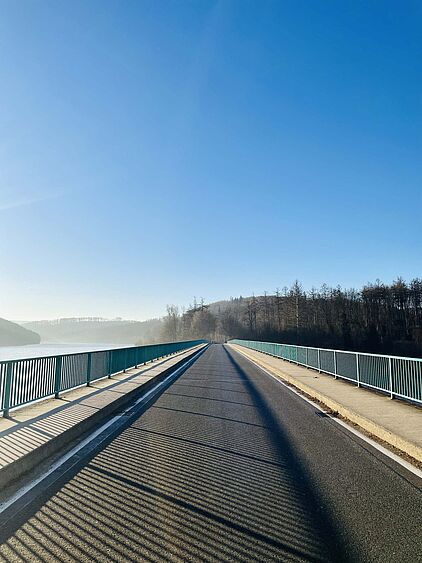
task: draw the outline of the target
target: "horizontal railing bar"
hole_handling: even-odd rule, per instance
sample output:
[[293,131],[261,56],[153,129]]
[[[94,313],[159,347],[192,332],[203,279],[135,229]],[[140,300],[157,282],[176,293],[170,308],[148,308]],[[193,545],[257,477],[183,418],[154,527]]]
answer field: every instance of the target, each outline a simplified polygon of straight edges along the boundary
[[[260,344],[264,344],[282,346],[289,346],[297,348],[312,350],[317,350],[331,352],[346,353],[355,355],[356,354],[375,357],[397,359],[414,361],[418,362],[422,362],[422,358],[406,357],[390,355],[376,354],[363,352],[338,349],[331,349],[321,348],[314,346],[307,346],[292,344],[282,343],[278,343],[263,341],[250,341],[252,342],[256,342]],[[234,339],[229,341],[230,343],[238,339]]]
[[[10,359],[6,360],[0,360],[0,365],[6,365],[12,363],[22,362],[35,360],[48,359],[54,359],[60,356],[63,357],[68,357],[91,353],[103,352],[124,351],[133,350],[143,348],[147,348],[157,346],[164,346],[174,344],[182,344],[187,343],[192,341],[177,341],[171,342],[149,344],[138,346],[135,345],[126,347],[116,348],[109,348],[90,350],[83,350],[83,351],[60,354],[41,356],[35,356],[23,358]],[[205,340],[200,342],[206,342]]]

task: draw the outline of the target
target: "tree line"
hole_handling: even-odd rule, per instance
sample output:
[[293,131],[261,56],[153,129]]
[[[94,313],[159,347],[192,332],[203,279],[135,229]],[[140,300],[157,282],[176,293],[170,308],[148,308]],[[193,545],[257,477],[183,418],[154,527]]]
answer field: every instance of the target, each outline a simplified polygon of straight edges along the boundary
[[207,305],[202,299],[183,311],[174,305],[168,306],[162,327],[162,337],[168,340],[200,338],[222,341],[233,338],[238,338],[378,353],[422,357],[422,279],[416,278],[407,283],[400,277],[390,285],[379,282],[366,284],[361,290],[324,286],[306,292],[298,281],[289,287],[259,296],[241,297]]

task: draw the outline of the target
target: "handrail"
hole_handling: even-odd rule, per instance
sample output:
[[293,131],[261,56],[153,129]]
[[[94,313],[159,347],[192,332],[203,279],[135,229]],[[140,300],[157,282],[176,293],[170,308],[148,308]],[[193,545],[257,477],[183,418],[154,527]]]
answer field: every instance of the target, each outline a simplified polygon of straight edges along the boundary
[[[321,348],[314,346],[292,345],[289,344],[289,346],[294,346],[297,348],[312,349],[324,351],[342,352],[346,352],[345,350],[337,349],[333,349]],[[420,362],[422,362],[422,358],[407,357],[391,355],[376,354],[377,357],[386,358],[391,358],[395,359],[399,358],[405,360],[410,360]],[[360,355],[373,356],[376,355],[371,353],[362,352],[358,352]],[[276,344],[270,342],[262,341],[258,341],[264,344]],[[358,353],[353,351],[346,351],[352,353]],[[233,343],[235,339],[228,341]],[[259,342],[257,341],[250,341],[253,342]],[[282,345],[287,345],[286,343]]]
[[[173,342],[168,342],[153,344],[138,346],[133,345],[115,348],[108,348],[75,352],[71,352],[63,354],[56,355],[36,356],[32,356],[24,358],[20,358],[5,360],[0,360],[0,365],[5,364],[16,361],[25,361],[42,358],[47,359],[51,358],[55,358],[59,356],[76,356],[82,353],[105,352],[120,350],[132,350],[135,348],[139,348],[153,346],[163,346],[171,344],[177,344],[185,342],[192,342],[190,341],[177,341]],[[209,342],[205,340],[201,340],[201,343]]]
[[207,342],[206,340],[191,340],[185,341],[101,350],[90,351],[56,355],[0,361],[0,412],[7,417],[11,409],[19,407],[50,396],[59,397],[61,392],[76,388],[85,385],[89,386],[92,382],[139,365]]
[[365,387],[389,394],[391,398],[399,398],[422,404],[422,359],[372,354],[368,353],[311,347],[296,345],[233,339],[228,342],[252,349],[313,369],[356,383],[358,387]]

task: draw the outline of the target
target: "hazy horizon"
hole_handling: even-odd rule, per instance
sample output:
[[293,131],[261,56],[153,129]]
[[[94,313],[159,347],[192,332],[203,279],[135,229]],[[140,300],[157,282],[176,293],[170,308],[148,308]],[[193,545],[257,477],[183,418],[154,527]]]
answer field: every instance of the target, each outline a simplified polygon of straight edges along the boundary
[[[10,318],[6,320],[20,324],[30,322],[53,321],[63,319],[80,319],[99,318],[104,321],[143,322],[156,319],[160,319],[166,316],[168,305],[175,305],[181,312],[188,309],[194,305],[195,298],[198,304],[203,297],[194,296],[189,302],[183,304],[166,301],[161,313],[153,316],[142,318],[124,317],[120,314],[113,317],[108,317],[101,314],[95,315],[81,315],[75,314],[54,316],[50,317],[17,319]],[[223,301],[228,301],[239,298],[248,298],[262,296],[265,294],[270,295],[275,294],[277,290],[290,289],[293,283],[297,281],[304,292],[308,293],[313,289],[320,290],[323,285],[332,288],[340,287],[344,290],[355,290],[359,291],[366,285],[372,285],[378,282],[382,284],[390,284],[397,280],[400,276],[396,276],[390,280],[368,280],[360,287],[342,286],[339,284],[329,284],[323,283],[320,287],[313,286],[307,287],[302,284],[300,280],[295,280],[284,286],[279,286],[264,290],[261,292],[252,291],[247,294],[232,295],[211,300],[204,300],[204,304],[217,303]],[[405,283],[412,280],[406,279]]]
[[164,316],[167,303],[186,307],[196,296],[210,302],[242,295],[263,294],[300,280],[305,288],[327,285],[358,288],[379,278],[388,283],[400,276],[407,280],[419,276],[422,241],[419,224],[422,199],[421,9],[416,3],[335,3],[204,1],[199,3],[74,1],[70,2],[6,2],[0,6],[1,59],[0,121],[2,134],[0,149],[0,235],[1,239],[0,316],[7,319],[36,320],[92,316],[144,320]]

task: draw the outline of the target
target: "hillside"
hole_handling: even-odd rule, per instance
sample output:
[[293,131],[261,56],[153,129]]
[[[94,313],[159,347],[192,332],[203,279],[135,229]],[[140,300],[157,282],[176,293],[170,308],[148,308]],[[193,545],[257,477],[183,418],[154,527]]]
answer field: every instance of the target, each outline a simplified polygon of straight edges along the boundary
[[156,319],[152,319],[144,322],[121,320],[109,320],[98,318],[94,319],[68,318],[63,319],[35,321],[22,323],[24,327],[35,331],[40,335],[42,342],[79,343],[99,343],[124,344],[147,343],[154,342],[159,340],[162,321]]
[[27,329],[15,323],[5,320],[7,319],[0,318],[0,346],[10,346],[19,345],[36,344],[40,343],[40,337],[37,333]]
[[324,285],[318,289],[304,290],[298,281],[275,292],[236,298],[205,304],[202,299],[187,310],[180,313],[178,308],[171,308],[164,320],[163,334],[167,340],[194,338],[208,338],[222,341],[231,338],[239,338],[350,350],[375,353],[417,357],[422,357],[422,279],[416,277],[408,282],[399,277],[391,283],[385,284],[378,280],[374,283],[368,283],[360,288],[345,289],[338,286],[334,288]]

